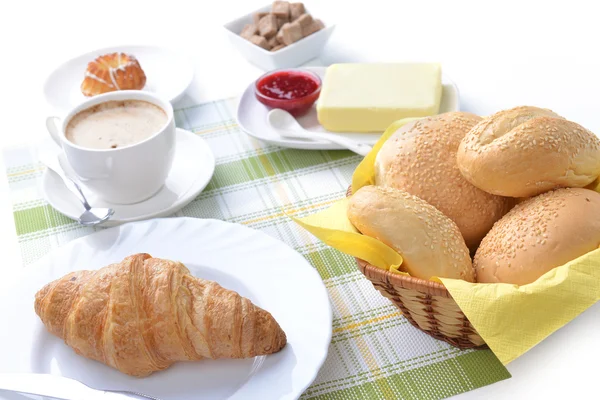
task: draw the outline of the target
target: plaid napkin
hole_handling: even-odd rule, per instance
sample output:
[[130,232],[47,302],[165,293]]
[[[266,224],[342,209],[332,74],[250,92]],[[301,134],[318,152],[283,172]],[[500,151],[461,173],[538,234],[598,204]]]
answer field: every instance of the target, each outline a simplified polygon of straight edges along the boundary
[[[235,123],[235,100],[229,99],[180,109],[175,112],[177,126],[195,132],[207,141],[217,160],[215,174],[209,185],[192,203],[174,215],[202,218],[215,218],[257,229],[285,242],[303,255],[319,272],[328,290],[333,310],[333,336],[327,359],[315,381],[303,394],[302,399],[355,399],[374,398],[441,399],[509,378],[509,373],[489,350],[460,350],[426,335],[410,325],[390,301],[381,296],[357,269],[353,258],[328,247],[290,220],[285,213],[301,217],[326,208],[344,195],[361,157],[347,151],[309,151],[286,149],[258,142],[242,132]],[[102,228],[86,228],[61,215],[43,200],[39,187],[44,168],[35,157],[35,152],[30,148],[11,149],[4,154],[19,244],[25,265],[30,264],[57,247]],[[298,296],[311,296],[298,288]]]

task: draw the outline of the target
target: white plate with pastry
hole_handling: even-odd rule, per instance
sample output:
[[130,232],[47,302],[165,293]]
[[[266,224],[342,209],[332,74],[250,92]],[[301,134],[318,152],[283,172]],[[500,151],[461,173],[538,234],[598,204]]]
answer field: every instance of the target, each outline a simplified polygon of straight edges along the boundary
[[75,379],[93,388],[134,391],[163,400],[212,399],[296,399],[313,381],[326,357],[332,333],[332,314],[327,292],[317,271],[298,253],[283,243],[259,231],[222,221],[187,218],[168,218],[127,224],[80,238],[56,250],[24,270],[18,280],[3,292],[7,301],[0,303],[0,317],[11,326],[0,331],[0,372],[30,372],[55,374]]
[[[107,221],[101,226],[109,227],[124,223],[171,215],[190,203],[208,184],[213,176],[215,165],[215,159],[209,146],[202,138],[191,132],[177,128],[175,154],[173,164],[164,186],[159,192],[147,200],[133,204],[114,204],[102,199],[82,183],[80,183],[85,196],[93,207],[100,207],[113,208],[116,213]],[[43,197],[51,206],[64,215],[72,219],[77,220],[83,211],[83,206],[65,185],[59,176],[50,170],[46,170],[42,177],[41,189]],[[71,169],[62,151],[58,156],[60,163],[67,174],[72,177],[77,176]]]
[[181,98],[193,80],[194,70],[190,60],[168,49],[154,46],[120,46],[100,49],[81,55],[66,62],[53,71],[48,77],[44,85],[44,94],[47,101],[57,112],[66,112],[85,100],[89,96],[119,89],[146,90],[153,92],[173,103]]
[[[258,101],[255,95],[255,82],[252,82],[240,97],[237,110],[237,120],[241,129],[249,135],[259,140],[282,147],[311,150],[335,150],[344,149],[344,147],[330,142],[315,140],[308,140],[288,138],[280,136],[267,122],[267,115],[270,110],[267,106]],[[460,107],[458,88],[450,78],[442,73],[442,92],[439,113],[454,111],[459,111]],[[317,132],[329,132],[319,123],[315,104],[307,113],[296,119],[306,130]],[[367,133],[350,132],[344,133],[334,132],[341,136],[362,143],[370,145],[375,144],[381,135],[381,132]],[[305,67],[301,69],[313,72],[319,76],[323,82],[327,67]]]

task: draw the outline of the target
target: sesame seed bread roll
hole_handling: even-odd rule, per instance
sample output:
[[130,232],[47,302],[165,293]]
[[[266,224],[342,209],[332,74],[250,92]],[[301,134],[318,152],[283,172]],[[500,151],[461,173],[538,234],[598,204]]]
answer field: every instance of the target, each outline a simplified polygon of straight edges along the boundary
[[523,106],[499,112],[483,120],[469,132],[461,142],[457,155],[457,161],[461,172],[469,182],[487,192],[498,195],[516,197],[530,197],[558,187],[584,187],[596,179],[600,173],[600,140],[591,132],[576,123],[569,121],[549,110],[535,107]]
[[533,197],[519,204],[497,222],[481,243],[474,257],[474,263],[479,283],[510,283],[520,285],[531,283],[547,272],[595,249],[600,245],[600,193],[588,189],[578,188],[562,188]]
[[414,277],[428,280],[434,276],[448,278],[463,279],[470,282],[475,282],[475,275],[468,249],[455,223],[430,204],[419,198],[401,190],[372,186],[365,186],[357,191],[349,200],[347,215],[352,224],[363,234],[375,238],[396,250],[404,259],[401,269]]
[[431,204],[456,223],[468,247],[474,251],[481,240],[497,220],[501,218],[512,206],[512,200],[487,193],[469,183],[461,174],[456,163],[456,152],[461,141],[471,128],[481,121],[480,117],[470,113],[458,112],[451,112],[416,121],[403,126],[386,141],[378,153],[375,163],[375,180],[377,185],[403,190],[419,197]]

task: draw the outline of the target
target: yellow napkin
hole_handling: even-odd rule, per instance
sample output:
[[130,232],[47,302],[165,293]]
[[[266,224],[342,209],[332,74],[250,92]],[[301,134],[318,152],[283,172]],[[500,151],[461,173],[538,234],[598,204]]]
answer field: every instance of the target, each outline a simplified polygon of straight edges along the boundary
[[[506,284],[478,284],[453,279],[439,278],[477,331],[500,360],[505,365],[521,355],[573,319],[600,299],[600,248],[550,271],[533,283],[522,286]],[[346,217],[347,199],[342,199],[328,209],[304,218],[294,220],[325,243],[345,253],[365,260],[377,267],[397,273],[403,259],[396,251],[375,239],[358,233]],[[385,141],[403,125],[416,119],[412,118],[398,121],[391,125],[354,172],[352,183],[353,192],[364,186],[374,183],[374,163],[377,153]]]
[[397,269],[403,262],[402,257],[394,250],[390,247],[376,239],[360,234],[354,227],[347,218],[341,218],[341,216],[345,216],[347,207],[347,199],[342,199],[329,208],[323,211],[301,219],[296,219],[292,217],[296,222],[319,238],[328,245],[341,251],[367,261],[373,265],[391,272],[402,273]]
[[595,303],[600,300],[600,250],[595,250],[560,267],[551,270],[533,283],[522,286],[507,284],[473,284],[460,280],[440,278],[454,299],[478,332],[502,363],[506,364],[523,354],[555,331],[559,329]]

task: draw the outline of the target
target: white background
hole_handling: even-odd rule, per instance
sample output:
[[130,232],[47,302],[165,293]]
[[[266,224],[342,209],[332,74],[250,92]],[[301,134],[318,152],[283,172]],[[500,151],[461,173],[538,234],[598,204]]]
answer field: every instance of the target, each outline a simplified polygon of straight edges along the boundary
[[[535,105],[549,108],[600,134],[600,27],[595,1],[468,1],[369,0],[365,1],[333,0],[305,0],[314,14],[338,25],[320,60],[324,63],[347,61],[441,61],[446,74],[456,81],[461,93],[461,109],[484,115],[515,105]],[[249,0],[137,1],[80,1],[1,2],[0,12],[0,148],[33,142],[45,134],[44,119],[52,111],[45,103],[42,93],[44,78],[56,67],[70,58],[106,46],[130,44],[150,44],[171,47],[187,55],[196,67],[196,80],[184,101],[198,102],[238,95],[245,86],[261,73],[258,69],[248,64],[231,47],[221,29],[222,24],[264,5],[266,1]],[[456,397],[462,399],[580,398],[597,396],[598,362],[600,358],[600,303],[525,355],[507,366],[514,378]],[[0,223],[1,279],[6,282],[21,264],[4,173],[0,173]],[[5,320],[1,329],[13,329]]]

